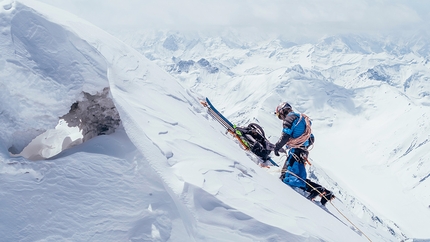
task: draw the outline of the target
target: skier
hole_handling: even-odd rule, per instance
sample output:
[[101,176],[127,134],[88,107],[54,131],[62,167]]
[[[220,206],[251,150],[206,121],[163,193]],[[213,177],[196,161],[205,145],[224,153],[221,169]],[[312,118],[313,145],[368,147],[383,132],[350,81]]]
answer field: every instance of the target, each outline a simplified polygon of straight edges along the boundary
[[279,156],[279,152],[285,144],[287,149],[289,149],[287,158],[282,169],[280,179],[288,185],[306,190],[306,182],[307,174],[305,166],[309,152],[308,149],[314,142],[314,137],[311,131],[311,123],[309,119],[306,115],[294,112],[293,111],[291,105],[286,102],[281,102],[276,108],[275,113],[278,118],[283,121],[283,127],[281,136],[275,145],[274,152],[275,156]]

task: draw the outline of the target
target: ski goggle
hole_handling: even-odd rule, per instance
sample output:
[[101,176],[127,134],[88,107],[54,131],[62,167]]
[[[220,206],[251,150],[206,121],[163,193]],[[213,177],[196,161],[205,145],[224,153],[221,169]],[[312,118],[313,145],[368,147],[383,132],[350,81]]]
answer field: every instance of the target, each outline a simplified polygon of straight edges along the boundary
[[282,113],[281,115],[282,112],[280,111],[282,111],[285,105],[283,105],[280,109],[280,106],[277,106],[275,111],[274,113],[280,120],[281,118]]
[[274,113],[277,117],[279,119],[283,119],[283,115],[280,113],[282,112],[276,111]]
[[274,114],[279,118],[280,114],[280,109],[278,105],[275,110]]

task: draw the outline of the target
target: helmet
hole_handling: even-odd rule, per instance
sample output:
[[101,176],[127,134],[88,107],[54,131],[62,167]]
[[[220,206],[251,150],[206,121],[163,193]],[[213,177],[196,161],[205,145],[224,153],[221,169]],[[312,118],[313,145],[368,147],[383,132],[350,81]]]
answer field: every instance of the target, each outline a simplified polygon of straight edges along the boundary
[[287,113],[288,114],[291,110],[292,112],[292,108],[290,104],[286,102],[282,102],[276,107],[275,112],[276,116],[280,119],[283,119]]

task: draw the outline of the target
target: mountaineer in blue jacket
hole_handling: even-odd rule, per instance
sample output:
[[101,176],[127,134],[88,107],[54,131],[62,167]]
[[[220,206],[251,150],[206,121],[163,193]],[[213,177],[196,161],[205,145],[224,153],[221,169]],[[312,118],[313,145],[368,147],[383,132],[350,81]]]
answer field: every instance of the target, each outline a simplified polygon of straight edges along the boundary
[[309,152],[308,149],[314,142],[314,137],[312,133],[310,120],[306,115],[293,112],[291,105],[286,102],[282,102],[277,107],[275,111],[276,116],[281,120],[283,120],[283,127],[281,137],[275,145],[274,152],[276,156],[279,156],[279,152],[285,144],[287,149],[289,149],[287,159],[285,162],[282,170],[280,179],[285,183],[293,187],[305,189],[306,185],[305,181],[307,177],[305,166]]

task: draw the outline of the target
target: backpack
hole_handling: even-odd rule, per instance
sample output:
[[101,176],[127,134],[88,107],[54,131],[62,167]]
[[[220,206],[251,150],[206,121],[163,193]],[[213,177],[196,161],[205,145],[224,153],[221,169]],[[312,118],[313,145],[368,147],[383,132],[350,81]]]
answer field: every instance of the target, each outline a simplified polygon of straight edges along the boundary
[[253,153],[259,157],[263,160],[267,160],[271,157],[268,156],[273,149],[274,145],[267,141],[264,131],[261,126],[255,123],[250,123],[247,127],[237,128],[242,133],[242,137],[244,137],[248,143],[251,151]]

